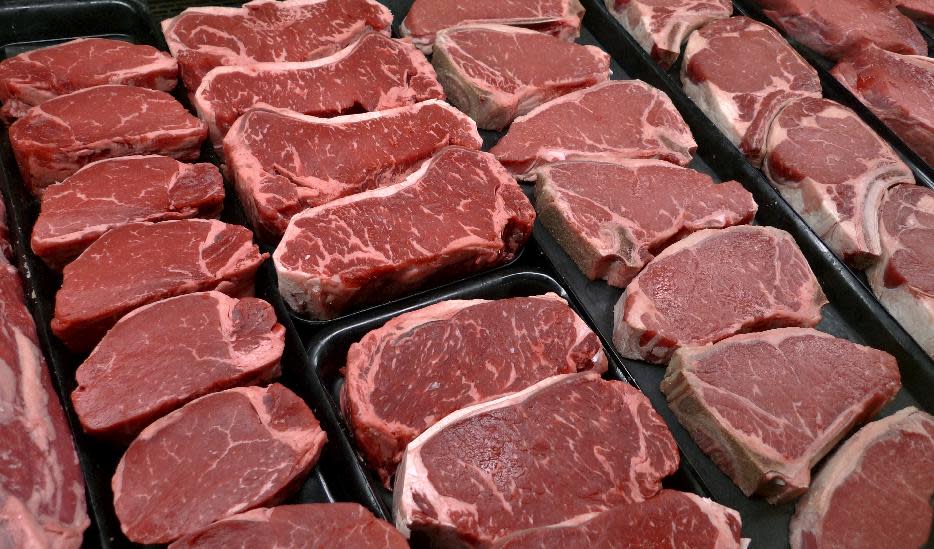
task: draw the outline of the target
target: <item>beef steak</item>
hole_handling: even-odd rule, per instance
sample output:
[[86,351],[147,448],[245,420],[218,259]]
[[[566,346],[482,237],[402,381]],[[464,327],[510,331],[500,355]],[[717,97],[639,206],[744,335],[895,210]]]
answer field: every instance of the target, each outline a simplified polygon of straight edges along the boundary
[[696,145],[688,127],[670,100],[663,92],[640,81],[610,81],[554,99],[517,118],[508,132],[490,151],[516,177],[523,180],[534,180],[534,170],[542,165],[563,160],[582,160],[611,161],[636,158],[655,158],[681,165],[691,161]]
[[594,162],[560,162],[538,169],[535,191],[536,210],[542,223],[590,280],[605,279],[612,286],[625,287],[653,256],[670,244],[692,232],[706,228],[717,228],[750,222],[758,209],[751,195],[735,182],[716,184],[705,174],[657,160],[627,160],[616,163]]
[[432,63],[451,103],[458,107],[476,121],[480,128],[498,130],[505,128],[518,116],[526,114],[539,105],[562,95],[606,81],[610,74],[610,57],[596,46],[577,45],[533,30],[496,24],[475,24],[455,27],[441,31],[437,34],[432,57]]
[[466,546],[486,546],[516,531],[552,525],[575,524],[618,505],[642,501],[660,492],[662,479],[677,470],[680,456],[669,430],[643,394],[626,383],[602,380],[595,372],[550,377],[522,391],[451,413],[408,445],[397,475],[394,493],[394,515],[397,528],[407,535],[415,532],[429,536],[440,545],[460,542]]
[[919,23],[925,24],[930,27],[934,27],[934,0],[896,0],[896,4],[899,11]]
[[518,185],[490,154],[450,146],[437,154],[401,183],[343,198],[322,206],[305,211],[293,217],[273,257],[278,275],[280,294],[294,310],[322,319],[328,319],[361,305],[385,301],[433,282],[445,281],[510,262],[529,238],[535,216],[534,210]]
[[716,230],[708,229],[696,232],[669,247],[651,261],[631,282],[615,307],[614,343],[624,357],[664,364],[679,347],[709,344],[739,333],[788,326],[814,327],[821,319],[820,310],[826,299],[811,269],[791,236],[784,231],[770,227],[745,225]]

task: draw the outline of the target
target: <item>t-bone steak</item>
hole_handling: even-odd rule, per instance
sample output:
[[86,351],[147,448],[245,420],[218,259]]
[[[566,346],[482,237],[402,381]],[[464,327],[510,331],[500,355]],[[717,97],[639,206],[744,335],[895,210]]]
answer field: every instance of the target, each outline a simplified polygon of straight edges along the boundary
[[605,0],[606,6],[621,24],[650,55],[665,69],[671,67],[680,55],[682,46],[687,40],[690,34],[715,20],[729,17],[732,12],[732,3],[726,0]]
[[125,225],[107,232],[64,269],[62,285],[56,296],[55,315],[51,324],[53,332],[73,351],[89,351],[119,319],[134,309],[169,297],[201,291],[215,290],[234,296],[252,294],[255,271],[266,257],[252,241],[252,234],[247,228],[214,220],[191,219],[156,223],[136,223]]
[[590,280],[605,279],[612,286],[623,287],[662,249],[690,233],[705,228],[718,228],[751,222],[758,208],[751,195],[735,182],[716,184],[705,174],[657,160],[626,160],[615,163],[597,162],[560,162],[538,169],[535,191],[536,210],[543,225]]
[[623,382],[601,380],[599,374],[589,372],[551,377],[522,391],[451,413],[408,445],[396,478],[393,507],[396,525],[406,536],[416,533],[427,536],[439,545],[484,547],[512,533],[534,527],[582,523],[596,514],[618,505],[646,500],[660,492],[662,479],[678,469],[679,451],[663,420],[640,391]]
[[119,441],[132,440],[144,427],[188,402],[205,394],[238,386],[263,384],[279,376],[285,329],[278,323],[272,306],[257,298],[236,299],[216,291],[174,297],[139,308],[120,319],[76,371],[77,387],[70,396],[85,432]]
[[25,52],[0,62],[0,101],[4,102],[0,113],[8,121],[25,115],[30,108],[52,98],[82,89],[105,84],[120,84],[169,91],[175,88],[178,76],[178,67],[175,58],[148,45],[135,45],[123,41],[98,38],[86,38]]
[[280,384],[273,384],[268,387],[241,387],[207,395],[191,402],[147,427],[129,447],[120,462],[112,481],[115,510],[123,531],[131,541],[144,544],[167,543],[200,530],[214,522],[256,507],[278,504],[297,490],[315,465],[327,438],[311,410],[298,396]]
[[197,90],[203,77],[214,67],[247,65],[263,62],[300,62],[328,56],[344,48],[370,29],[389,35],[392,15],[388,8],[373,0],[252,0],[240,8],[220,7],[189,7],[176,17],[162,21],[162,30],[169,48],[178,61],[183,82],[190,94]]
[[701,448],[746,494],[767,497],[770,503],[781,503],[793,500],[805,492],[810,484],[812,467],[855,427],[870,420],[901,388],[898,366],[892,355],[807,328],[780,328],[759,333],[741,334],[704,347],[683,347],[674,354],[661,385],[671,409]]
[[915,21],[926,25],[930,27],[934,28],[934,0],[896,0],[896,4],[899,11]]
[[33,228],[31,246],[33,252],[54,268],[61,269],[107,231],[128,223],[217,216],[223,207],[224,187],[220,171],[210,163],[186,164],[165,156],[133,156],[102,160],[86,166],[62,182],[46,188],[41,198],[41,211]]
[[756,166],[761,164],[767,133],[774,118],[788,101],[801,97],[821,97],[821,85],[817,72],[772,28],[748,18],[739,16],[713,22],[692,35],[688,41],[681,67],[681,80],[685,92],[724,134]]
[[302,210],[322,205],[338,198],[400,182],[423,161],[450,144],[479,150],[482,141],[472,120],[449,104],[434,99],[419,104],[371,113],[350,115],[327,119],[300,115],[289,111],[262,108],[249,111],[236,122],[224,140],[225,155],[240,198],[253,225],[265,240],[275,241],[284,233],[290,219]]
[[[415,45],[427,54],[431,54],[436,33],[444,29],[466,24],[479,23],[492,23],[527,28],[555,36],[571,43],[579,36],[584,9],[578,0],[540,0],[533,2],[526,0],[473,0],[466,2],[459,0],[414,0],[400,28],[402,36],[410,37]],[[531,58],[524,62],[533,63]]]
[[451,103],[458,107],[476,121],[480,128],[498,130],[505,128],[518,116],[526,114],[538,105],[565,94],[608,80],[610,73],[610,56],[597,47],[574,44],[528,29],[495,24],[473,24],[443,30],[438,33],[433,50],[432,63]]
[[811,489],[798,505],[790,527],[791,549],[848,548],[899,549],[931,546],[932,498],[934,494],[934,417],[910,406],[890,416],[867,425],[840,447],[821,469]]
[[285,63],[264,63],[246,66],[217,67],[208,73],[194,95],[193,102],[201,118],[207,122],[212,140],[218,147],[234,122],[251,107],[260,103],[314,116],[327,117],[363,111],[374,111],[409,105],[430,99],[445,99],[444,91],[436,79],[434,70],[422,54],[410,44],[372,32],[333,55],[312,61]]
[[450,300],[398,316],[350,347],[347,357],[341,402],[360,449],[369,463],[387,483],[401,458],[407,444],[436,422],[452,412],[475,403],[520,390],[550,376],[587,370],[606,371],[607,363],[600,340],[560,297],[551,293],[540,296],[495,300]]
[[34,108],[10,126],[9,139],[24,181],[34,195],[39,196],[44,187],[64,179],[88,164],[101,159],[135,155],[160,154],[186,161],[196,160],[200,153],[200,147],[207,134],[206,125],[191,114],[169,94],[161,91],[121,85],[103,85],[78,91],[51,99]]
[[696,149],[696,144],[689,128],[666,94],[640,81],[610,81],[554,99],[517,118],[507,133],[490,151],[517,179],[534,180],[534,169],[546,164],[566,160],[616,161],[621,159],[654,158],[684,166],[690,162]]
[[679,347],[706,345],[739,333],[789,326],[814,327],[820,320],[822,307],[827,301],[814,275],[791,235],[784,231],[770,227],[743,225],[718,230],[708,229],[699,231],[672,245],[657,256],[631,282],[615,307],[614,343],[624,357],[664,364]]
[[278,275],[280,294],[294,310],[321,319],[328,319],[362,305],[385,301],[431,283],[446,281],[512,261],[530,236],[535,216],[534,209],[519,186],[490,154],[451,146],[440,152],[401,183],[348,197],[303,212],[293,217],[273,257]]

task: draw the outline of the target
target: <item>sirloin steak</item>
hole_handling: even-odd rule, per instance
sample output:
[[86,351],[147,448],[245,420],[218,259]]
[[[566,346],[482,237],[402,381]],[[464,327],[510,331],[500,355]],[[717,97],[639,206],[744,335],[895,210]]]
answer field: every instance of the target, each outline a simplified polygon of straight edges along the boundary
[[224,141],[225,156],[242,203],[253,225],[264,239],[274,241],[281,237],[293,216],[303,210],[321,205],[345,196],[397,183],[403,180],[424,160],[450,144],[477,150],[483,145],[474,122],[455,108],[441,101],[431,100],[418,104],[372,113],[350,115],[327,119],[304,116],[289,111],[264,108],[251,110],[237,120]]
[[191,114],[168,93],[144,88],[116,85],[103,85],[78,91],[51,99],[34,108],[10,126],[9,139],[24,182],[34,195],[39,196],[46,186],[64,179],[88,164],[101,159],[144,154],[159,154],[186,161],[196,160],[207,132],[206,125]]
[[191,402],[147,427],[129,447],[120,462],[112,481],[115,510],[123,531],[131,541],[144,544],[167,543],[200,530],[214,522],[256,507],[276,504],[295,492],[315,465],[327,438],[312,412],[302,399],[279,383],[265,387],[241,387],[207,395]]
[[817,72],[773,28],[742,16],[712,22],[691,36],[687,44],[681,68],[681,79],[684,91],[741,152],[756,166],[761,164],[767,133],[774,118],[788,101],[801,97],[821,97],[821,85]]
[[220,171],[210,163],[185,164],[168,157],[152,156],[132,156],[103,160],[87,165],[60,183],[47,187],[41,198],[41,210],[32,231],[31,246],[34,253],[53,268],[61,269],[107,231],[127,223],[217,216],[223,207],[224,186]]
[[280,294],[294,310],[321,319],[328,319],[359,306],[387,300],[434,282],[446,281],[512,261],[530,236],[535,216],[534,209],[518,185],[490,154],[451,146],[440,152],[400,183],[348,197],[303,212],[293,217],[273,257],[278,275]]
[[118,84],[150,88],[169,92],[175,88],[178,76],[178,65],[173,57],[150,46],[130,44],[124,41],[99,38],[84,38],[25,52],[0,62],[0,101],[4,102],[0,114],[9,121],[25,115],[30,108],[52,98],[79,90],[104,84]]
[[640,81],[610,81],[554,99],[517,118],[508,132],[490,151],[519,180],[534,180],[534,169],[546,164],[566,160],[616,161],[621,159],[654,158],[680,165],[689,164],[696,149],[696,144],[687,125],[666,94]]
[[285,329],[277,320],[272,306],[262,300],[253,298],[235,299],[215,290],[169,298],[137,309],[120,319],[76,371],[77,387],[70,396],[85,432],[121,441],[133,438],[145,427],[157,419],[202,395],[236,386],[262,384],[279,376]]
[[786,232],[772,227],[743,225],[717,230],[709,229],[698,231],[670,246],[652,260],[631,282],[614,309],[614,342],[623,357],[664,364],[679,347],[706,345],[739,333],[789,326],[814,327],[821,319],[820,309],[827,301],[811,269],[791,236]]
[[550,377],[522,391],[457,411],[445,417],[409,444],[396,477],[393,506],[396,526],[407,536],[414,532],[426,535],[440,545],[486,546],[512,533],[534,527],[579,523],[618,505],[643,501],[659,493],[662,479],[677,470],[680,455],[668,428],[642,393],[624,382],[602,380],[597,373],[587,373]]
[[333,54],[345,47],[369,30],[389,35],[392,15],[388,8],[373,0],[252,0],[239,8],[217,7],[189,7],[177,16],[163,21],[161,25],[166,42],[172,54],[178,61],[183,81],[190,94],[197,90],[203,77],[216,66],[249,65],[261,62],[278,62],[307,61]]
[[606,371],[607,363],[600,340],[560,297],[550,293],[540,296],[495,300],[448,300],[398,316],[351,346],[348,352],[341,398],[342,408],[354,432],[357,444],[370,466],[376,469],[387,484],[401,458],[407,444],[436,422],[455,410],[501,395],[518,391],[550,376],[587,370]]
[[208,124],[212,139],[218,147],[235,121],[250,108],[260,103],[318,117],[328,117],[351,113],[358,110],[374,111],[409,105],[429,99],[444,99],[444,91],[436,80],[434,70],[422,54],[411,45],[378,33],[367,33],[359,40],[330,56],[312,61],[287,63],[264,63],[246,66],[217,67],[205,76],[193,97],[193,102],[201,118]]
[[451,103],[466,113],[483,129],[500,130],[506,127],[519,115],[524,115],[537,106],[554,98],[608,80],[610,73],[610,56],[597,47],[574,44],[529,29],[493,24],[475,24],[455,27],[441,31],[437,34],[432,57],[432,63]]
[[751,222],[758,208],[751,195],[736,182],[716,184],[705,174],[657,160],[625,160],[617,163],[593,162],[560,162],[538,169],[535,191],[536,209],[542,224],[590,280],[604,279],[612,286],[623,287],[662,249],[690,233],[705,228],[718,228]]
[[51,324],[53,332],[73,351],[89,351],[119,319],[136,308],[173,296],[214,289],[232,296],[252,295],[255,272],[266,257],[252,242],[252,234],[247,228],[214,220],[191,219],[156,223],[133,223],[108,231],[63,270],[63,284],[56,295],[55,316]]
[[705,347],[682,347],[674,354],[661,385],[671,409],[701,448],[739,487],[747,496],[757,495],[765,497],[773,504],[791,501],[807,491],[813,466],[855,427],[867,421],[895,396],[901,385],[897,362],[889,354],[807,328],[782,328],[758,333],[736,335]]

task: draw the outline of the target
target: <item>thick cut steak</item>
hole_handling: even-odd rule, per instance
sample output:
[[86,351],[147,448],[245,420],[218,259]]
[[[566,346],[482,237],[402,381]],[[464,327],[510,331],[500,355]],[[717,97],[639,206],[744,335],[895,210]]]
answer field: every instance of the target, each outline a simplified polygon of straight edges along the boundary
[[896,54],[870,45],[853,54],[845,57],[832,69],[832,74],[909,146],[930,165],[934,167],[934,60],[928,57]]
[[41,196],[41,210],[32,231],[31,249],[50,266],[59,269],[79,255],[105,232],[128,223],[217,216],[223,207],[224,187],[220,171],[210,163],[186,164],[167,157],[152,155],[148,156],[133,156],[102,160],[86,166],[60,183],[47,187]]
[[129,447],[119,464],[112,482],[115,510],[123,531],[131,541],[144,544],[167,543],[200,530],[214,522],[256,507],[276,504],[295,492],[315,465],[327,438],[315,417],[303,400],[279,383],[265,387],[242,387],[208,395],[191,402],[147,427]]
[[444,91],[436,79],[434,70],[422,54],[411,45],[378,33],[368,33],[359,40],[331,56],[307,62],[277,63],[264,63],[246,66],[217,67],[208,73],[194,95],[193,102],[201,118],[208,123],[212,140],[218,146],[235,121],[250,108],[260,103],[318,117],[329,117],[361,111],[374,111],[409,105],[429,99],[444,99]]
[[248,65],[261,62],[278,62],[307,61],[333,54],[345,47],[369,30],[389,34],[392,15],[388,8],[373,0],[253,0],[239,8],[217,7],[189,7],[176,17],[162,21],[162,30],[169,48],[178,61],[182,79],[189,93],[197,90],[203,77],[214,67]]
[[910,18],[918,22],[934,28],[934,0],[896,0],[897,9]]
[[394,472],[407,444],[432,425],[453,411],[494,397],[521,390],[547,377],[586,370],[606,371],[607,363],[600,340],[560,297],[552,293],[541,296],[496,300],[450,300],[398,316],[352,345],[348,353],[341,402],[359,447],[369,463],[387,483]]
[[729,17],[732,12],[732,3],[726,0],[605,0],[606,6],[621,24],[650,55],[665,69],[671,67],[680,55],[682,46],[687,40],[690,34],[715,20]]
[[761,162],[767,134],[774,118],[788,101],[801,97],[821,97],[821,84],[816,71],[772,28],[748,18],[739,16],[713,22],[692,35],[688,41],[681,69],[681,79],[685,92],[724,134],[757,167]]
[[629,160],[616,163],[594,162],[559,162],[539,169],[535,191],[536,210],[543,225],[590,280],[604,279],[613,286],[623,287],[661,250],[690,233],[705,228],[718,228],[751,222],[758,208],[751,195],[737,182],[716,184],[705,174],[657,160]]
[[534,209],[518,185],[490,154],[451,146],[428,161],[401,183],[348,197],[303,212],[293,217],[274,255],[280,292],[285,300],[294,310],[321,319],[328,319],[362,305],[385,301],[434,282],[446,281],[511,261],[530,236],[535,216]]
[[789,326],[814,327],[820,320],[822,307],[827,301],[810,267],[791,236],[786,231],[764,226],[736,226],[718,230],[708,229],[696,232],[669,247],[651,261],[631,282],[615,307],[614,343],[624,357],[664,364],[679,347],[706,345],[739,333]]
[[890,416],[867,425],[840,447],[821,469],[812,488],[798,505],[790,527],[791,548],[796,549],[839,549],[858,548],[893,549],[929,547],[932,521],[932,497],[934,493],[934,417],[910,406]]
[[570,524],[533,528],[515,533],[494,543],[493,549],[536,549],[585,548],[602,549],[625,548],[662,549],[740,549],[743,545],[741,537],[741,516],[735,511],[697,495],[671,490],[662,490],[659,494],[643,502],[622,504]]
[[660,492],[662,479],[678,469],[679,453],[668,428],[642,393],[626,383],[602,380],[595,372],[550,377],[520,392],[466,408],[445,417],[408,445],[396,479],[393,504],[396,526],[406,535],[416,532],[441,542],[458,542],[466,546],[487,546],[506,535],[529,528],[580,522],[617,505],[642,501]]
[[136,308],[170,297],[201,291],[216,290],[235,297],[252,293],[255,272],[267,255],[261,254],[252,241],[252,233],[246,228],[213,220],[192,219],[154,223],[136,223],[125,225],[107,232],[64,269],[62,285],[57,294],[52,330],[73,351],[89,351],[119,319]]
[[683,347],[674,354],[661,385],[671,409],[701,448],[749,496],[754,494],[768,498],[770,504],[792,501],[806,491],[811,479],[811,468],[855,427],[869,420],[894,396],[901,386],[897,362],[891,355],[807,328],[783,328],[757,333],[737,335],[705,347]]
[[[427,54],[431,54],[436,33],[444,29],[466,24],[479,23],[492,23],[527,28],[555,36],[572,43],[579,35],[584,9],[578,0],[541,0],[533,2],[526,0],[473,0],[466,2],[459,0],[416,0],[409,10],[400,28],[402,36],[410,37],[415,45]],[[530,63],[538,62],[538,59],[526,59]]]
[[881,259],[867,271],[870,284],[880,301],[913,337],[928,354],[934,357],[934,191],[917,185],[898,185],[887,192],[880,209]]
[[771,182],[808,224],[835,253],[855,268],[865,268],[876,260],[880,252],[878,221],[879,208],[886,189],[898,183],[915,181],[912,172],[888,145],[851,110],[833,101],[820,98],[807,97],[791,100],[773,121],[766,143],[763,169]]
[[418,104],[372,113],[350,115],[327,119],[300,115],[289,111],[264,108],[251,110],[236,122],[224,140],[225,155],[240,198],[253,225],[264,239],[274,241],[281,237],[293,216],[303,210],[322,205],[338,198],[400,182],[424,160],[449,144],[479,150],[482,141],[472,120],[443,101],[431,100]]
[[118,85],[103,85],[78,91],[51,99],[34,108],[10,126],[9,139],[24,181],[34,195],[40,195],[44,187],[64,179],[88,164],[101,159],[144,154],[160,154],[187,161],[197,160],[207,132],[205,124],[192,115],[168,93],[144,88]]
[[610,56],[597,47],[574,44],[533,30],[496,24],[474,24],[447,29],[437,34],[432,57],[432,63],[451,103],[458,107],[476,121],[480,128],[498,130],[505,128],[518,116],[526,114],[538,105],[560,96],[608,80],[610,73]]
[[490,151],[516,178],[533,181],[535,169],[546,164],[564,160],[612,161],[636,158],[655,158],[680,165],[689,163],[697,147],[690,130],[666,94],[640,81],[610,81],[557,98],[516,119],[507,133]]
[[23,116],[30,108],[52,98],[82,89],[105,84],[121,84],[170,91],[175,88],[178,76],[178,67],[175,58],[148,45],[135,45],[123,41],[97,38],[74,40],[56,45],[22,53],[0,62],[0,99],[3,103],[2,115],[7,121]]
[[150,423],[189,402],[205,394],[238,386],[261,384],[278,377],[284,344],[284,327],[278,323],[272,306],[257,298],[236,299],[215,291],[169,298],[137,309],[119,320],[76,371],[77,387],[70,396],[85,432],[120,441],[129,441]]
[[356,503],[318,503],[290,505],[255,509],[220,520],[197,533],[188,535],[171,544],[168,549],[254,549],[262,547],[275,548],[331,549],[343,548],[366,549],[409,549],[406,540],[393,526],[377,518],[368,510]]

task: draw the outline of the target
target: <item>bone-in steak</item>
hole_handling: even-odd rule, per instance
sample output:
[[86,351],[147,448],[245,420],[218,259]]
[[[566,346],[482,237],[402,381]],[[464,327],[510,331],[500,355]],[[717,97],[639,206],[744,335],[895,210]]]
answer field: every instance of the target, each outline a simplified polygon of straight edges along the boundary
[[662,479],[677,470],[679,459],[677,447],[665,424],[642,393],[626,383],[602,380],[596,372],[551,377],[523,391],[453,412],[409,444],[395,480],[394,513],[396,525],[403,533],[421,532],[437,540],[484,546],[512,533],[529,528],[580,522],[617,505],[642,501],[660,492]]

